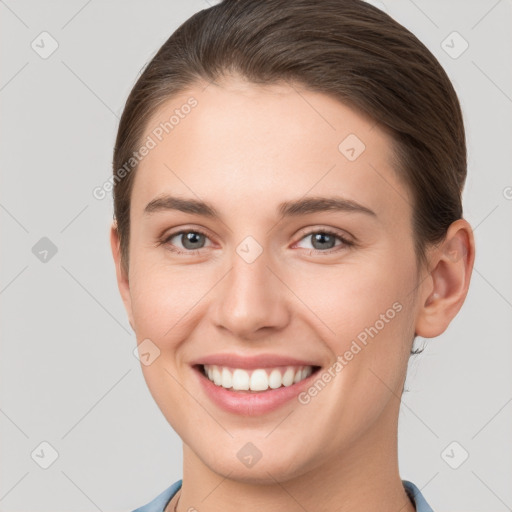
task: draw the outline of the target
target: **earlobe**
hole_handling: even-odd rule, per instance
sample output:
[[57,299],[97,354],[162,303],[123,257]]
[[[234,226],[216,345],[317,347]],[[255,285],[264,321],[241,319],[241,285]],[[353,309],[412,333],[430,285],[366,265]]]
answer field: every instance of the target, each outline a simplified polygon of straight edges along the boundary
[[444,241],[432,250],[431,259],[431,269],[423,287],[424,294],[420,295],[419,308],[416,321],[416,331],[417,335],[427,338],[435,337],[443,333],[460,309],[467,295],[474,262],[475,249],[472,230],[468,222],[463,219],[459,219],[450,225]]
[[114,221],[111,226],[110,231],[110,238],[111,248],[116,270],[116,277],[119,291],[127,313],[130,325],[134,329],[131,300],[129,281],[129,277],[123,267],[121,255],[119,234],[118,232],[117,223]]

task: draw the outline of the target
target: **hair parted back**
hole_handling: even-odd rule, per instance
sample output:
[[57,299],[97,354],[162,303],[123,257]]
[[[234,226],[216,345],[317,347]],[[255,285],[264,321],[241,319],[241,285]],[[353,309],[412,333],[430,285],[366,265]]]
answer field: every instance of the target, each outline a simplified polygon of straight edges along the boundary
[[[312,91],[324,93],[371,117],[392,136],[396,172],[411,191],[413,199],[413,217],[416,257],[424,262],[426,245],[442,241],[449,225],[462,216],[461,196],[466,176],[466,146],[462,113],[456,93],[446,73],[431,52],[409,31],[381,10],[361,0],[225,0],[219,4],[197,13],[184,22],[166,41],[147,65],[129,95],[120,121],[113,157],[114,175],[129,159],[142,142],[150,118],[165,101],[197,84],[236,74],[256,84],[293,83]],[[123,266],[127,272],[130,229],[130,201],[136,167],[122,179],[114,179],[114,216],[118,229]]]

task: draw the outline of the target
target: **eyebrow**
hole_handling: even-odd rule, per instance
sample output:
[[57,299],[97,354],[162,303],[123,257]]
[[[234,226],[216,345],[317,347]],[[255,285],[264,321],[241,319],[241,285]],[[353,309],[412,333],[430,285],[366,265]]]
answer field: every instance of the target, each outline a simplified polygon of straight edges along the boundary
[[[376,217],[375,212],[368,208],[353,200],[337,196],[332,197],[309,197],[296,200],[286,201],[279,204],[277,210],[280,215],[284,217],[292,217],[314,213],[328,211],[339,211],[351,213],[362,213]],[[210,218],[220,218],[220,214],[210,203],[194,199],[186,199],[168,195],[164,195],[154,199],[147,204],[143,213],[148,215],[160,211],[175,210],[196,215],[204,216]]]

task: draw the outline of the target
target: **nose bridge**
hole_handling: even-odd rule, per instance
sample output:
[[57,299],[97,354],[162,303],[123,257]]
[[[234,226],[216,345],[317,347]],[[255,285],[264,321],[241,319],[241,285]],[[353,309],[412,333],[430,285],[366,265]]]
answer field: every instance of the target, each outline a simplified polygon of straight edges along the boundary
[[282,328],[288,320],[288,310],[284,293],[283,286],[269,268],[271,264],[270,253],[252,237],[248,236],[234,249],[231,258],[231,268],[220,292],[217,297],[217,314],[215,320],[218,326],[224,327],[237,337],[250,337],[254,333],[264,327]]

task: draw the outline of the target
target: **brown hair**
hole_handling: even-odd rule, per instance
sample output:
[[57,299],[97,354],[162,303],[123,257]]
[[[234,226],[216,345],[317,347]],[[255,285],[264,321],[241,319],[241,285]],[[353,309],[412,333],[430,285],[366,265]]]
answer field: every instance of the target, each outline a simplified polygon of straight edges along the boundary
[[425,263],[425,245],[442,241],[450,224],[462,216],[461,194],[466,175],[466,147],[462,114],[456,93],[446,73],[431,52],[409,31],[381,10],[361,0],[225,0],[218,5],[198,12],[181,25],[162,46],[140,76],[129,95],[120,121],[113,158],[114,178],[114,214],[119,234],[123,267],[127,272],[130,225],[130,200],[136,166],[120,179],[120,171],[140,145],[149,120],[160,105],[171,97],[198,83],[216,80],[232,73],[239,75],[254,83],[274,84],[284,80],[300,84],[312,91],[325,93],[369,116],[391,134],[394,144],[395,170],[412,192],[415,245],[417,260]]

